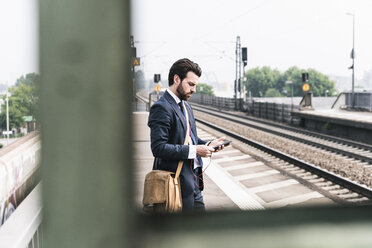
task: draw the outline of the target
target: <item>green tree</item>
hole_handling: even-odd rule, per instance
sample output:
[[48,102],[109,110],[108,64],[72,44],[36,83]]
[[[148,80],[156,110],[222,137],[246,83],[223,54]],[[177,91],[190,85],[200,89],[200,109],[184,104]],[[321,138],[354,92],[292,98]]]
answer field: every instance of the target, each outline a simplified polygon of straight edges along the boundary
[[38,90],[40,83],[40,75],[36,73],[28,73],[30,74],[26,74],[26,76],[22,76],[18,79],[16,81],[15,86],[19,86],[21,84],[29,85],[36,88],[34,89],[37,90]]
[[286,81],[293,81],[293,96],[303,96],[304,94],[302,87],[304,83],[302,80],[302,73],[307,72],[309,75],[309,79],[308,83],[310,86],[310,90],[314,96],[324,96],[326,91],[328,90],[328,96],[336,95],[335,82],[331,81],[327,76],[313,69],[304,70],[294,66],[282,73],[281,73],[276,69],[271,69],[270,67],[254,68],[246,72],[245,76],[247,79],[245,83],[248,95],[250,90],[253,97],[260,97],[264,96],[269,97],[276,97],[284,95],[287,96],[291,96],[292,86],[291,84],[286,84]]
[[32,116],[37,119],[38,115],[39,87],[40,89],[40,75],[35,73],[30,73],[16,80],[15,87],[9,88],[9,92],[13,95],[9,98],[18,103],[17,104],[22,110],[23,115],[27,116]]
[[309,79],[310,91],[312,91],[314,96],[325,96],[325,93],[327,89],[328,91],[328,95],[331,96],[336,95],[335,82],[330,80],[329,77],[313,69],[309,69],[307,72],[309,73]]
[[[303,85],[302,80],[302,70],[295,66],[291,67],[285,71],[282,77],[284,82],[289,81],[291,81],[293,84],[293,96],[301,96],[303,95],[302,86]],[[291,96],[292,86],[291,84],[285,84],[284,87],[285,91],[287,96]]]
[[280,72],[276,69],[272,69],[269,67],[265,66],[261,68],[259,68],[259,67],[248,70],[245,75],[246,79],[245,83],[247,91],[248,92],[246,93],[251,92],[252,96],[255,97],[261,97],[265,95],[268,89],[274,88],[275,89],[281,89],[283,84]]
[[198,83],[197,87],[196,88],[196,93],[203,94],[207,95],[214,96],[213,87],[207,84],[203,83]]
[[[9,102],[9,127],[10,131],[12,128],[17,128],[21,127],[24,123],[23,115],[20,109],[18,109],[13,105],[12,105],[10,99]],[[6,125],[6,103],[2,105],[2,111],[0,115],[0,125],[1,129],[6,130],[7,126]],[[5,96],[4,98],[4,103],[5,101]]]
[[267,97],[281,97],[282,95],[277,89],[273,88],[269,88],[266,92],[264,96]]
[[[21,127],[24,123],[23,116],[32,116],[36,119],[38,119],[38,111],[37,107],[39,98],[38,97],[38,93],[40,78],[38,74],[32,73],[17,79],[15,86],[8,89],[8,90],[11,95],[9,98],[9,124],[10,128],[17,128]],[[3,96],[3,103],[1,108],[2,110],[0,116],[0,126],[2,129],[6,129],[6,96]]]

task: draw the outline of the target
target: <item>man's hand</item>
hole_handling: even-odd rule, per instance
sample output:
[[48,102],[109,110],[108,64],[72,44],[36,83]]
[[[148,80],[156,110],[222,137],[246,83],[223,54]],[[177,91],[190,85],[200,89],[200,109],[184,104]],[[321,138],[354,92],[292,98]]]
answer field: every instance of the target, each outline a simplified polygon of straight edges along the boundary
[[212,152],[214,151],[213,147],[204,145],[197,145],[196,148],[196,154],[201,157],[211,157]]
[[[221,138],[210,141],[212,142],[207,146],[212,147],[213,150],[213,151],[217,152],[223,149],[225,147],[222,144],[224,143],[225,137],[221,137]],[[214,146],[218,146],[218,149],[216,150],[213,149],[213,147],[216,147]]]

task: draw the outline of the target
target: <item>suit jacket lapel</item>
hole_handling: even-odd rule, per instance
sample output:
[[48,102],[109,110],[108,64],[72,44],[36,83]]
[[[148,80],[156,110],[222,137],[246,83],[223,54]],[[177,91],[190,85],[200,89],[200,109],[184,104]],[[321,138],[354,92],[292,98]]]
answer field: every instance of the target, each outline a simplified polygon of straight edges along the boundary
[[169,102],[171,106],[178,116],[181,121],[183,127],[186,132],[187,126],[185,117],[181,111],[178,105],[172,96],[166,91],[164,94],[165,99]]

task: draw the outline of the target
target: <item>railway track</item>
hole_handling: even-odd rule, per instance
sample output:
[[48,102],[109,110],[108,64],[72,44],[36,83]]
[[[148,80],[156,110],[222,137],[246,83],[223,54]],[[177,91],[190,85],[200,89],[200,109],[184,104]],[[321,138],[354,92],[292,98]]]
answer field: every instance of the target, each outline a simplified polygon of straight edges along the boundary
[[[334,201],[342,204],[369,203],[372,196],[372,191],[370,187],[359,183],[344,176],[340,176],[333,172],[297,158],[279,150],[270,147],[248,138],[236,131],[227,130],[226,126],[226,122],[235,123],[230,125],[233,130],[236,123],[252,128],[258,126],[257,129],[267,132],[271,135],[277,135],[281,137],[312,146],[325,152],[337,154],[339,158],[349,161],[352,160],[362,166],[370,167],[368,159],[370,152],[367,145],[363,148],[365,155],[359,153],[361,149],[356,142],[346,145],[342,143],[342,139],[334,138],[338,141],[334,140],[330,141],[320,135],[307,132],[303,135],[310,137],[303,138],[301,130],[296,129],[289,130],[288,126],[282,133],[277,124],[272,129],[265,123],[254,124],[252,120],[246,120],[250,118],[239,116],[237,113],[232,116],[222,112],[205,108],[201,109],[193,104],[194,113],[199,117],[198,111],[206,114],[208,111],[208,116],[203,120],[197,116],[197,121],[223,135],[228,136],[246,146],[252,147],[255,151],[250,153],[255,155],[260,154],[262,160],[278,171],[283,174],[288,175]],[[222,128],[216,125],[216,118],[220,118],[225,120],[225,124]],[[320,139],[324,139],[320,145],[315,141]],[[355,147],[351,151],[347,151],[347,147]],[[332,144],[339,148],[332,149]],[[354,151],[358,152],[355,157]],[[211,120],[211,115],[215,118]]]
[[336,137],[313,132],[289,126],[276,123],[242,115],[225,112],[220,110],[216,113],[217,109],[206,108],[193,104],[193,109],[202,112],[209,114],[213,114],[214,116],[222,118],[260,130],[293,140],[340,154],[372,164],[372,145],[370,145],[353,141]]

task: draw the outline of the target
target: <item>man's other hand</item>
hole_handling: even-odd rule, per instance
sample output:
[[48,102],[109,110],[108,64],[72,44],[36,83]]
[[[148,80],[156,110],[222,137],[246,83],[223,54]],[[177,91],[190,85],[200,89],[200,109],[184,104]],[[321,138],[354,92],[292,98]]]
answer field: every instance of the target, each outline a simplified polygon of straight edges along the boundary
[[197,145],[196,148],[196,152],[198,156],[203,157],[211,157],[212,152],[214,152],[214,151],[213,147],[204,145]]

